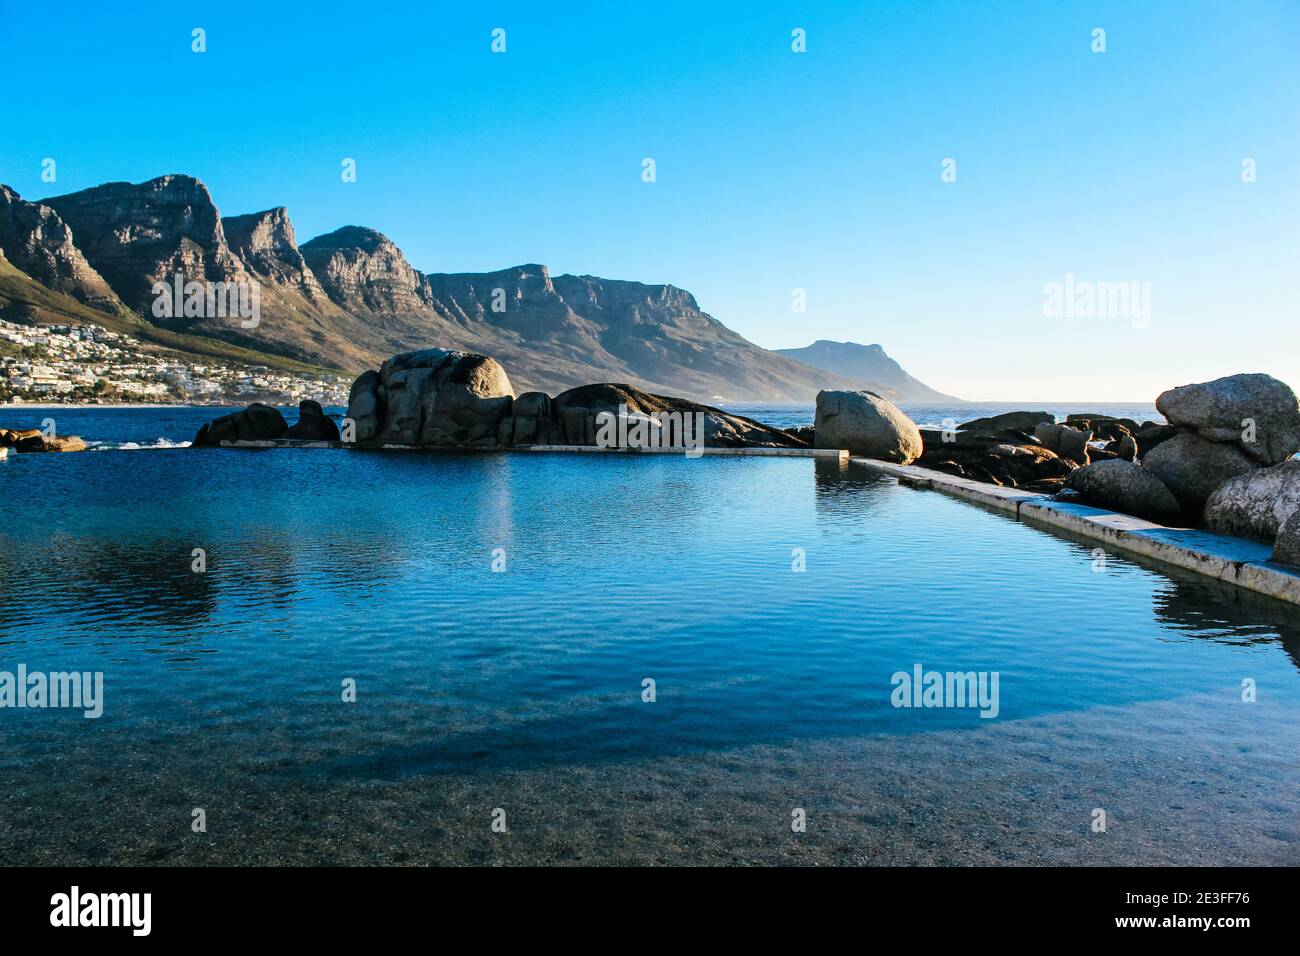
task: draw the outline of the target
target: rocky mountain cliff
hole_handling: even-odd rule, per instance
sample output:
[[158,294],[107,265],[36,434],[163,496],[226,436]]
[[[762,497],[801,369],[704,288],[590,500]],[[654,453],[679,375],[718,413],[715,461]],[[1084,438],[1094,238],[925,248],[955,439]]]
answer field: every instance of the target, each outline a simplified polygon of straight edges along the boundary
[[[144,322],[173,333],[211,338],[276,357],[353,372],[376,365],[394,353],[429,347],[475,351],[500,358],[521,388],[557,391],[596,381],[625,382],[644,389],[709,401],[807,401],[821,388],[871,387],[891,399],[912,400],[932,392],[888,360],[869,367],[883,377],[867,377],[759,348],[703,311],[690,293],[672,286],[571,275],[552,277],[544,265],[527,264],[490,273],[426,274],[413,267],[397,245],[376,230],[350,225],[299,245],[285,208],[224,218],[199,179],[170,174],[141,184],[111,183],[33,203],[0,186],[0,244],[10,263],[36,282],[100,310],[130,310]],[[251,329],[226,316],[153,316],[154,282],[171,283],[178,272],[190,280],[258,284],[261,320]]]
[[54,291],[66,294],[82,303],[115,312],[122,304],[107,282],[89,263],[73,242],[71,230],[53,209],[47,206],[24,201],[9,187],[0,186],[0,250],[12,265]]
[[810,366],[855,380],[878,383],[893,391],[905,401],[916,402],[957,402],[961,400],[937,391],[911,376],[877,344],[866,345],[850,342],[836,342],[828,340],[819,340],[804,348],[774,350],[780,354]]

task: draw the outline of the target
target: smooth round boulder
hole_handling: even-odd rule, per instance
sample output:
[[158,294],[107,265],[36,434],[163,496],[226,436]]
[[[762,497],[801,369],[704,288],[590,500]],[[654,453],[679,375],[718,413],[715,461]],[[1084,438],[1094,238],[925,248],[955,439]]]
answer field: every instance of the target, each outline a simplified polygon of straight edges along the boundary
[[501,420],[508,415],[515,394],[503,367],[492,357],[473,353],[433,348],[398,354],[385,361],[378,373],[366,372],[354,382],[350,395],[348,416],[356,425],[355,441],[375,440],[414,445],[452,446],[496,444]]
[[227,414],[201,426],[193,442],[193,447],[218,446],[224,441],[272,440],[285,437],[288,426],[278,409],[263,403],[255,403],[242,410]]
[[1086,504],[1116,511],[1161,524],[1173,524],[1179,521],[1181,513],[1180,503],[1168,488],[1150,470],[1130,461],[1114,459],[1089,464],[1074,470],[1066,480],[1066,486],[1077,491]]
[[1270,542],[1276,539],[1286,521],[1300,508],[1300,460],[1293,459],[1272,467],[1259,469],[1231,479],[1220,486],[1208,499],[1205,511],[1206,526],[1212,531]]
[[1253,459],[1267,465],[1278,464],[1300,451],[1300,401],[1289,386],[1266,373],[1230,375],[1210,382],[1181,386],[1162,393],[1156,400],[1156,407],[1172,424],[1193,430],[1204,439],[1220,442],[1234,442]]
[[909,465],[923,454],[922,437],[915,423],[889,401],[870,391],[824,390],[817,394],[814,432],[816,448],[846,449],[854,455]]
[[1183,432],[1159,445],[1142,459],[1142,464],[1164,483],[1189,513],[1199,515],[1209,497],[1224,483],[1239,476],[1256,470],[1259,466],[1234,443],[1211,441],[1191,432]]

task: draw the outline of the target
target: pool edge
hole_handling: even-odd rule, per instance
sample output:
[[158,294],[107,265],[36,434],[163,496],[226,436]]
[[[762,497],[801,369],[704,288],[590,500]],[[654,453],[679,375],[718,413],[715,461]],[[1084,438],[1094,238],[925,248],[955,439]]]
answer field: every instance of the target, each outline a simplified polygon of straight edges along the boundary
[[926,468],[852,456],[849,462],[916,487],[926,488],[1009,515],[1029,524],[1061,529],[1099,543],[1197,573],[1294,604],[1300,604],[1300,572],[1270,562],[1271,546],[1259,542],[1191,529],[1171,528],[1109,510],[1053,500],[1049,495],[990,485]]

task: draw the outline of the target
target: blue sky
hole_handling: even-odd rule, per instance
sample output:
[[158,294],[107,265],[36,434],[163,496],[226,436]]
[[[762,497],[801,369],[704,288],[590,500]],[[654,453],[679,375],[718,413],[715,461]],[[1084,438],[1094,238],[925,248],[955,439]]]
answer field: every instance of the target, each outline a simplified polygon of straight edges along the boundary
[[[797,347],[818,338],[880,343],[917,377],[946,392],[980,400],[1148,400],[1165,387],[1239,371],[1266,371],[1300,385],[1300,3],[658,3],[646,4],[286,4],[280,13],[270,4],[8,4],[0,19],[0,56],[8,77],[0,180],[30,198],[179,171],[202,178],[226,216],[284,204],[302,240],[350,223],[386,232],[422,271],[481,271],[543,261],[553,270],[674,284],[692,291],[706,311],[764,347]],[[1044,316],[1045,282],[1150,282],[1150,320]],[[190,52],[192,28],[207,30],[207,53]],[[57,160],[57,184],[40,181],[43,158]],[[357,182],[340,181],[342,158],[357,160]],[[807,53],[791,52],[793,28],[807,30]],[[506,53],[489,50],[494,27],[506,29]],[[642,158],[655,158],[657,182],[642,182]],[[1093,28],[1106,29],[1106,53],[1091,51]],[[956,182],[940,181],[943,159],[956,159]],[[1244,158],[1256,160],[1256,183],[1241,182]],[[806,289],[807,312],[792,311],[794,288]]]

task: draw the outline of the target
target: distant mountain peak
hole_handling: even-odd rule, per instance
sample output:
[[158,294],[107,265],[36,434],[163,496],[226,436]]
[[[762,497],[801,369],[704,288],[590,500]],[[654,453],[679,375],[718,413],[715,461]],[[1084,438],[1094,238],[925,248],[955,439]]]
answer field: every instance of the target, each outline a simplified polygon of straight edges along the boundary
[[910,375],[877,344],[865,345],[849,341],[840,342],[820,338],[807,347],[795,349],[778,349],[779,353],[806,364],[862,383],[874,383],[886,386],[904,401],[925,402],[956,402],[960,400],[931,388]]

